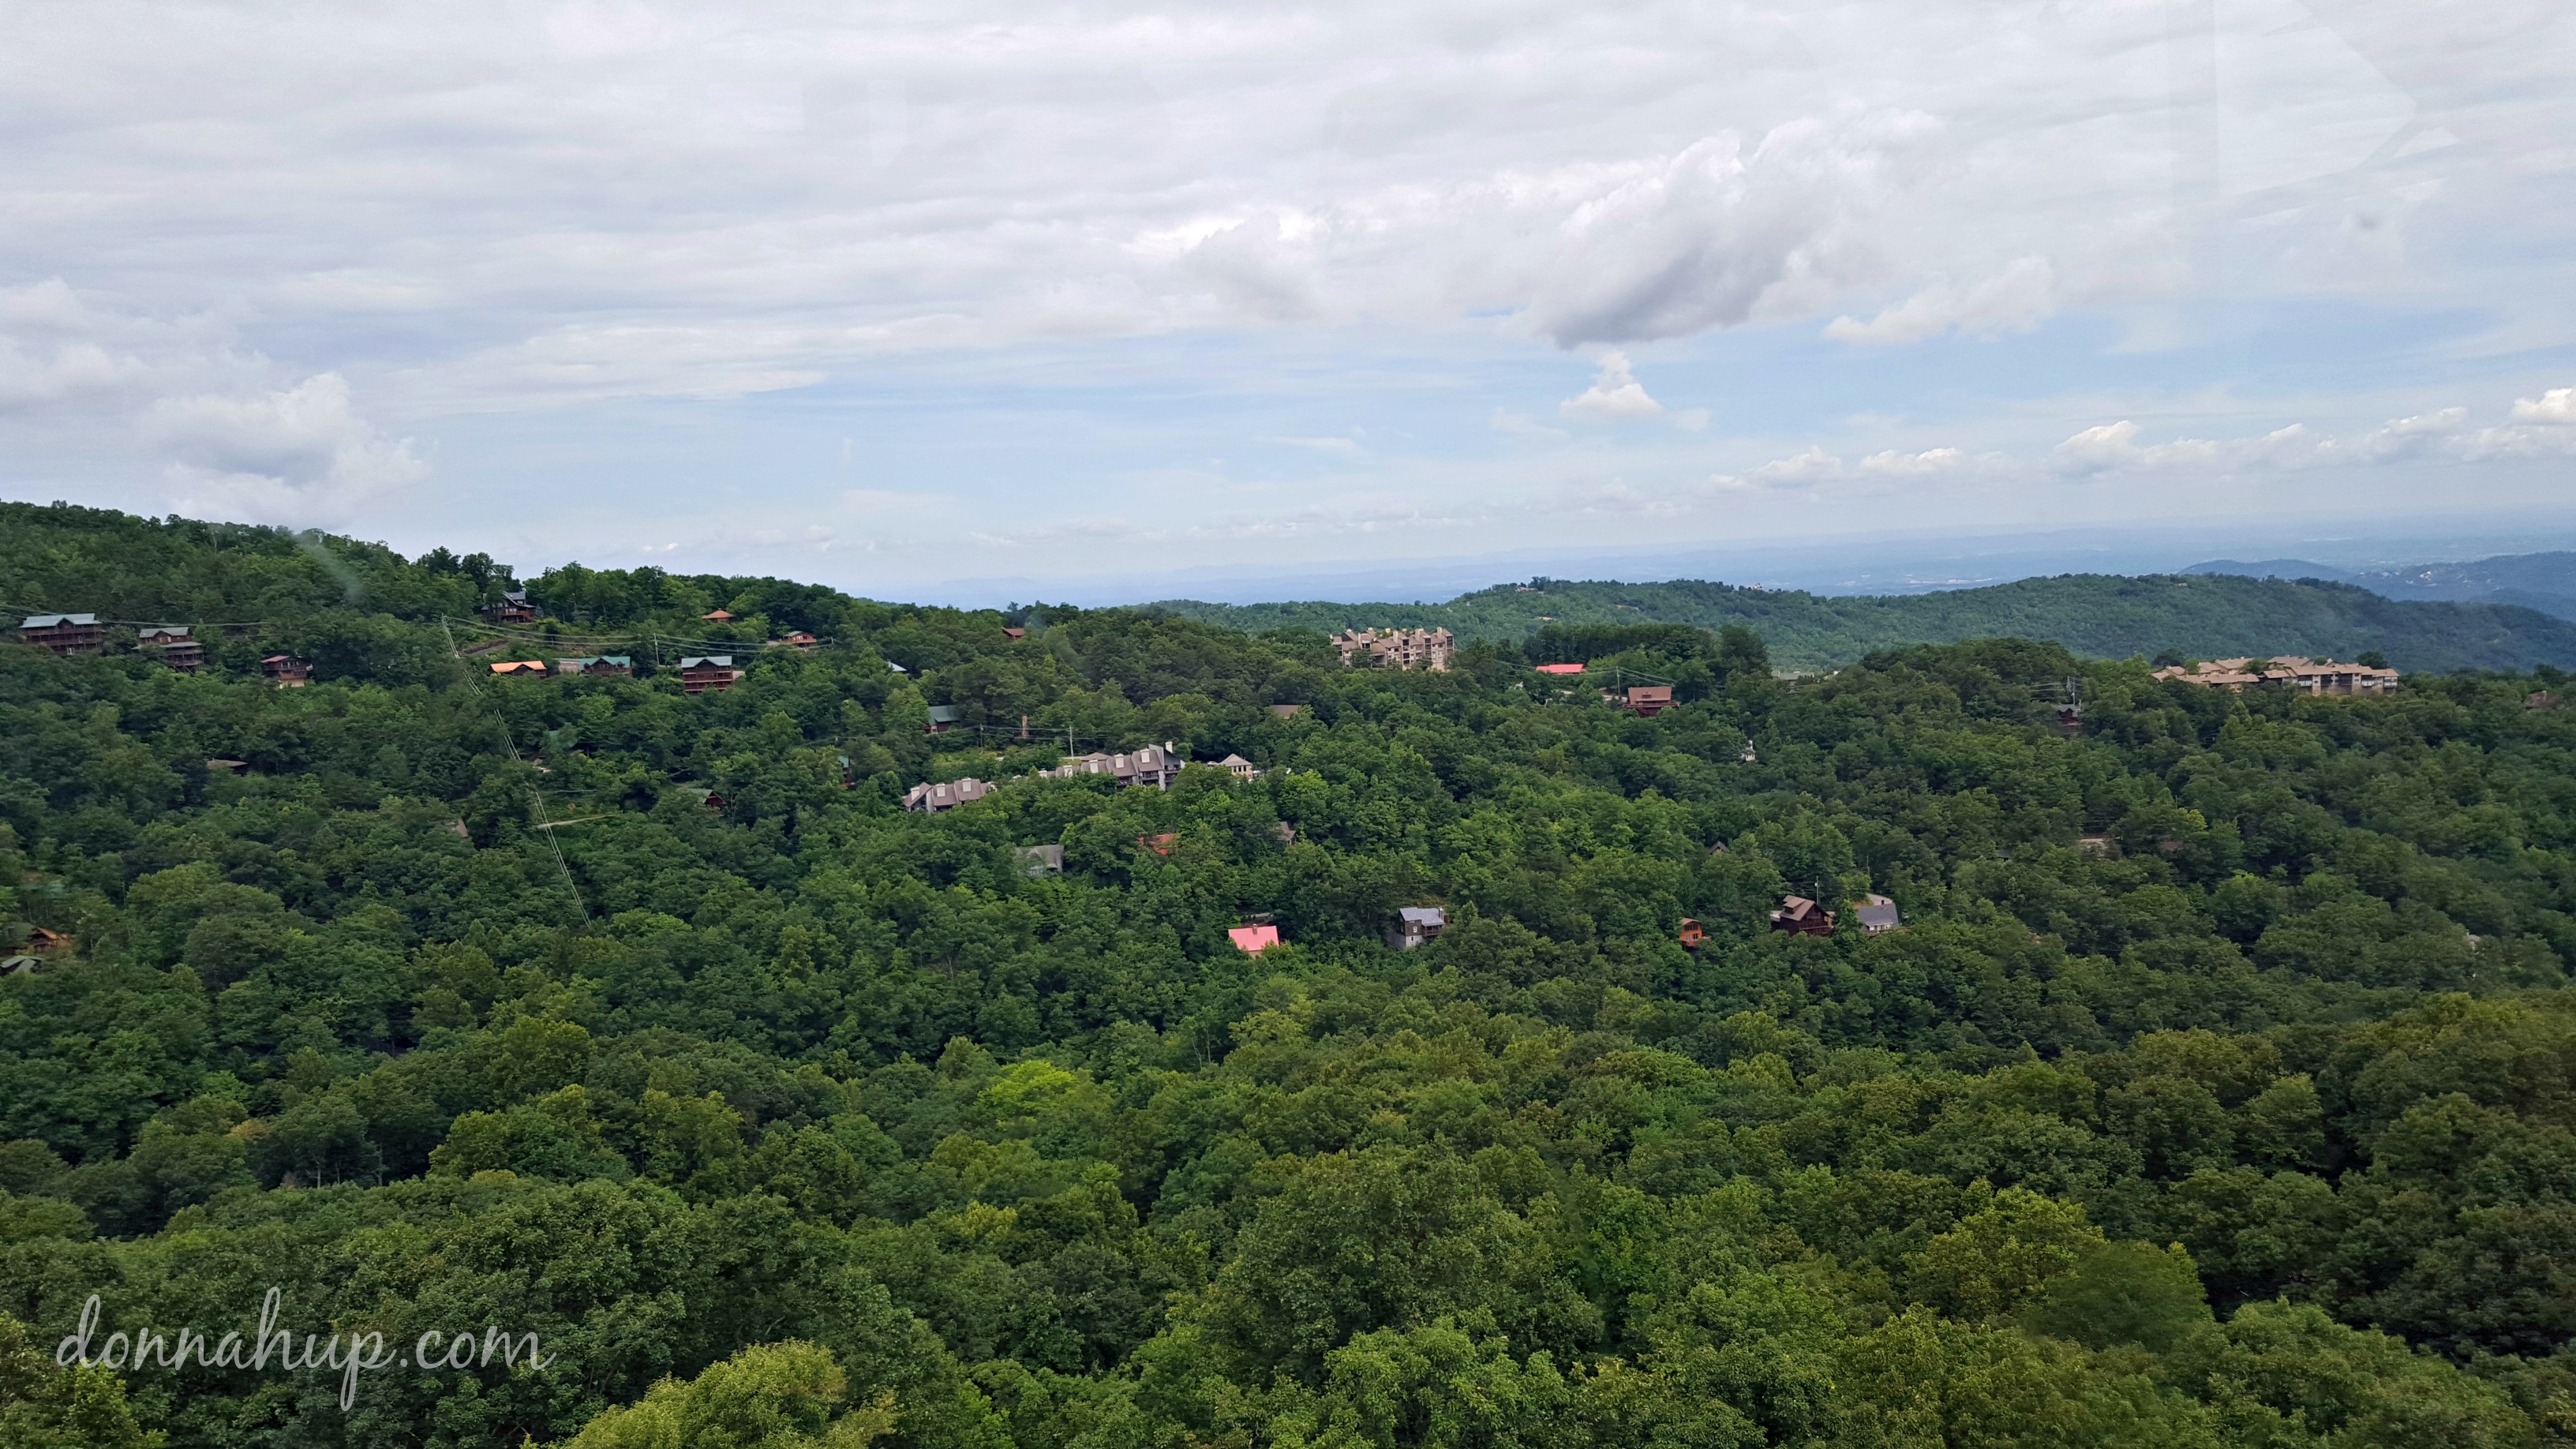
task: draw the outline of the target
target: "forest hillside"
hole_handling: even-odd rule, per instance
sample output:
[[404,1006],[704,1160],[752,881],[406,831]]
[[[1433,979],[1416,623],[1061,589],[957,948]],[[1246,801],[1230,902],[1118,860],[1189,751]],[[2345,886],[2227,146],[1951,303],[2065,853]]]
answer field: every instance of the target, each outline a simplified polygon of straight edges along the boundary
[[[1247,632],[1149,610],[970,612],[875,603],[780,580],[561,569],[522,581],[488,558],[60,508],[7,508],[0,600],[112,620],[96,655],[0,645],[0,994],[0,1444],[1175,1449],[1185,1446],[2536,1446],[2576,1438],[2576,715],[2559,672],[2414,674],[2388,699],[2210,691],[2029,638],[1874,647],[1827,676],[1784,679],[1757,629],[1621,623],[1469,644],[1445,673],[1348,670],[1314,629]],[[137,1362],[136,1331],[251,1332],[273,1287],[287,1328],[422,1355],[375,1371]],[[1103,773],[1041,778],[1066,752],[1168,744],[1187,763],[1164,788]],[[134,623],[189,623],[209,646],[194,674],[135,648]],[[632,675],[496,676],[492,662],[615,655]],[[1605,703],[1593,681],[1665,680],[1677,703],[1651,716]],[[973,776],[998,788],[941,814],[906,811],[916,786]],[[740,678],[690,694],[681,654],[727,653]],[[1435,938],[1398,949],[1404,907],[1441,912]],[[484,617],[523,585],[534,623]],[[303,688],[271,682],[277,655],[312,665]],[[1582,683],[1531,668],[1572,654]]]
[[1447,627],[1462,638],[1514,641],[1547,624],[1675,623],[1711,630],[1737,625],[1760,631],[1781,669],[1813,672],[1848,664],[1875,650],[2003,635],[2053,641],[2078,653],[2102,657],[2352,656],[2377,651],[2402,670],[2576,668],[2576,623],[2512,602],[2401,602],[2352,584],[2222,574],[2131,577],[2081,574],[2029,579],[1992,587],[1885,596],[1832,596],[1686,580],[1646,584],[1539,579],[1472,592],[1442,604],[1348,604],[1317,602],[1235,605],[1172,601],[1154,607],[1201,621],[1254,630],[1294,627],[1333,633],[1353,626]]

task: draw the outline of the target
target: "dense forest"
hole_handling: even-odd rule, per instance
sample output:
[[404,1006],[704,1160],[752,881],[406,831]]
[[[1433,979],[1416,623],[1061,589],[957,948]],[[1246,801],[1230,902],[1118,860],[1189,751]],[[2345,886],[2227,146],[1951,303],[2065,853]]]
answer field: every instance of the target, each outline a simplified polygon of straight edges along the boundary
[[1738,625],[1759,631],[1782,669],[1819,672],[1857,661],[1874,650],[2002,636],[2059,642],[2077,653],[2105,657],[2177,655],[2194,658],[2299,655],[2349,659],[2364,651],[2380,652],[2400,669],[2430,671],[2576,666],[2576,624],[2499,593],[2479,602],[2398,601],[2354,584],[2312,579],[2255,578],[2221,573],[2172,576],[2062,575],[1982,588],[1887,596],[1835,596],[1684,580],[1645,584],[1542,579],[1480,590],[1440,604],[1350,604],[1319,602],[1229,605],[1174,601],[1156,607],[1204,622],[1257,631],[1291,627],[1325,631],[1400,623],[1409,627],[1447,626],[1461,638],[1511,642],[1546,624],[1677,623],[1711,630]]
[[[119,619],[94,657],[0,645],[0,919],[29,954],[0,983],[0,1446],[1083,1449],[1301,1446],[2521,1446],[2576,1438],[2576,714],[2558,672],[2413,675],[2391,699],[2213,692],[2038,641],[1989,639],[1873,651],[1826,676],[1785,678],[1755,630],[1605,623],[1472,643],[1447,673],[1345,670],[1319,631],[1243,632],[1157,612],[902,608],[781,581],[560,568],[524,581],[538,624],[502,633],[476,614],[522,580],[485,557],[13,504],[0,603]],[[92,1294],[108,1331],[250,1331],[272,1286],[291,1329],[483,1350],[365,1374],[344,1410],[342,1371],[60,1363]],[[1202,763],[1167,789],[1031,775],[1065,752],[1166,742]],[[486,663],[614,644],[634,677],[495,678]],[[131,648],[136,621],[199,626],[209,665],[181,674]],[[733,646],[740,682],[690,696],[665,656],[713,640]],[[936,816],[899,807],[912,785],[973,775],[1001,788]],[[1649,718],[1604,704],[1596,678],[1669,683],[1678,704]],[[1399,907],[1435,905],[1447,929],[1417,950],[1387,943]],[[1839,913],[1824,935],[1771,929],[1793,892]],[[258,661],[287,650],[313,662],[310,688],[273,688]],[[545,1366],[489,1353],[501,1335],[536,1334]],[[1255,920],[1284,942],[1247,955],[1228,932]],[[1873,892],[1903,924],[1853,928]]]

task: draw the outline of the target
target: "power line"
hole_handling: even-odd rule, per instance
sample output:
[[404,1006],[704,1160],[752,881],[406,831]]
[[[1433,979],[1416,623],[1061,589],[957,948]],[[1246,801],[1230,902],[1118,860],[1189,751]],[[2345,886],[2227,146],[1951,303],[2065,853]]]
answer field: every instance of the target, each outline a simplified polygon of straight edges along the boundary
[[[562,877],[584,919],[588,920],[587,903],[571,874],[554,829],[538,826],[555,858]],[[534,771],[529,771],[530,789],[537,821],[547,821],[550,813],[544,802],[542,788],[536,781]],[[525,766],[525,762],[516,748],[514,735],[507,719],[495,719],[501,727],[504,743],[514,764]],[[453,656],[460,664],[465,663],[463,656],[456,651],[455,638],[443,615],[439,623]],[[481,680],[470,667],[465,670],[468,683],[478,703],[484,702]]]

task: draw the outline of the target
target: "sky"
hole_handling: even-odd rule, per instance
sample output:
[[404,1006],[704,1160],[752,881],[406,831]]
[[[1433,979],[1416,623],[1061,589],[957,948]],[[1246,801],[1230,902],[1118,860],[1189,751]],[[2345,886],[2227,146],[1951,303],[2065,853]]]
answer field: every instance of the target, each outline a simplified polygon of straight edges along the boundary
[[1115,575],[1828,545],[1839,538],[2194,525],[2255,558],[2272,538],[2353,522],[2474,517],[2488,533],[2576,505],[2576,12],[2553,0],[2115,0],[2085,5],[1984,0],[1276,6],[515,4],[0,4],[0,495],[286,525],[548,564],[771,573],[900,597],[985,578],[1041,589]]

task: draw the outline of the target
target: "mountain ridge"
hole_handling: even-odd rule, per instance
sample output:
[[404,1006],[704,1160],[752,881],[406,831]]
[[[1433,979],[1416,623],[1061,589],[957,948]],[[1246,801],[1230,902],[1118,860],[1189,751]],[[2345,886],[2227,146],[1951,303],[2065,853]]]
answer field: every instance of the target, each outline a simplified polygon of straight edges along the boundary
[[1548,624],[1673,623],[1713,629],[1740,624],[1762,634],[1779,664],[1804,671],[1838,667],[1882,649],[1995,635],[2055,641],[2079,653],[2108,657],[2173,654],[2194,658],[2295,654],[2345,658],[2374,649],[2411,672],[2576,666],[2576,623],[2518,604],[2395,600],[2353,584],[2208,575],[2105,575],[2065,574],[1981,588],[1908,595],[1830,596],[1690,580],[1653,584],[1543,579],[1475,591],[1437,605],[1347,604],[1305,601],[1239,606],[1167,599],[1145,608],[1239,628],[1448,627],[1463,640],[1517,640]]

